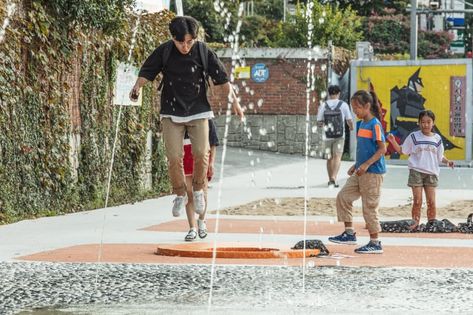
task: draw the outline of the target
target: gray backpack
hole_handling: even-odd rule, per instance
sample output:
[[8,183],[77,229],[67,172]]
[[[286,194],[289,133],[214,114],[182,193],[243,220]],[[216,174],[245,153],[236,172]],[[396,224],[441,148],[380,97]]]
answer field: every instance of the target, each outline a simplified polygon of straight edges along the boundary
[[324,116],[324,120],[325,132],[326,138],[338,138],[343,137],[344,125],[343,116],[341,111],[341,107],[344,102],[340,100],[335,108],[333,109],[330,108],[326,102],[325,105]]

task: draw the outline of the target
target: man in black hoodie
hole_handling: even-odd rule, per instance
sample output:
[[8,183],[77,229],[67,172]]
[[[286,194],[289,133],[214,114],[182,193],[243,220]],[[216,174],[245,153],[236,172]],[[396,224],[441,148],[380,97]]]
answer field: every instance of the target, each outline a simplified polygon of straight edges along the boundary
[[199,28],[199,22],[190,16],[180,16],[173,19],[168,26],[173,40],[164,43],[157,47],[144,63],[139,73],[138,78],[130,93],[130,100],[137,100],[140,88],[149,81],[153,81],[159,73],[163,73],[161,97],[161,108],[160,112],[170,180],[173,188],[173,193],[177,195],[175,199],[172,211],[174,216],[179,216],[185,208],[187,202],[186,187],[182,161],[183,157],[183,141],[186,130],[192,143],[192,153],[194,158],[193,187],[193,199],[196,214],[202,214],[205,210],[204,189],[208,166],[208,157],[210,148],[208,140],[209,136],[208,120],[214,116],[207,98],[207,77],[211,78],[214,85],[220,85],[229,97],[234,111],[242,120],[244,116],[238,100],[230,83],[225,68],[214,52],[197,39]]

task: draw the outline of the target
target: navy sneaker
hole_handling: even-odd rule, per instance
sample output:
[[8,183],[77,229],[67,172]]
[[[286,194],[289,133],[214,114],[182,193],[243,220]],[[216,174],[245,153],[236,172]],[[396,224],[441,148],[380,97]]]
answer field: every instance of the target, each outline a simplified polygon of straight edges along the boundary
[[368,244],[358,248],[354,251],[355,253],[364,254],[379,254],[383,253],[383,248],[382,250],[381,242],[377,242],[379,243],[377,244],[373,242],[371,240]]
[[342,244],[355,245],[357,244],[356,233],[355,233],[352,235],[346,233],[346,231],[345,231],[340,235],[332,237],[329,237],[328,240],[332,242]]

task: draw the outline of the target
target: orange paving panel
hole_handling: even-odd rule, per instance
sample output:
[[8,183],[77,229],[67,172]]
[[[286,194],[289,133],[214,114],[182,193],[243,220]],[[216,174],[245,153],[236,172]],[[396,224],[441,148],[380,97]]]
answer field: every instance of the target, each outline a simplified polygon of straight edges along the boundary
[[[343,245],[327,245],[333,258],[306,258],[306,264],[317,266],[331,266],[335,265],[346,266],[401,267],[446,268],[473,268],[473,248],[444,247],[400,246],[384,246],[384,254],[357,254],[353,253],[355,246]],[[156,244],[104,244],[102,248],[102,255],[101,262],[114,263],[142,263],[165,264],[211,264],[212,258],[197,258],[162,256],[156,255]],[[98,262],[99,244],[87,244],[47,251],[17,258],[22,260],[35,261],[62,262]],[[226,259],[220,258],[216,260],[217,264],[256,265],[301,266],[304,261],[300,258],[287,259],[283,258],[267,259]],[[337,256],[346,258],[333,259]]]
[[[219,219],[219,233],[279,234],[298,235],[303,235],[303,221],[285,220],[265,220],[223,219]],[[343,224],[336,222],[335,223],[315,221],[307,221],[307,235],[339,235],[343,230]],[[473,239],[473,234],[455,233],[381,233],[380,238],[384,236],[389,237],[418,238],[466,239]],[[164,232],[185,232],[189,229],[187,220],[174,220],[144,228],[141,230]],[[365,223],[353,223],[358,236],[368,236],[369,234],[365,227]],[[212,233],[215,229],[215,219],[209,219],[207,222],[207,228]]]
[[[250,259],[294,258],[301,258],[305,255],[303,250],[293,250],[288,246],[282,246],[275,244],[265,244],[264,248],[252,243],[229,243],[216,243],[216,258],[223,258]],[[195,242],[193,243],[171,244],[166,244],[158,245],[156,254],[166,256],[192,257],[203,258],[213,258],[213,243]],[[320,250],[316,249],[306,249],[305,253],[306,257],[319,255]]]

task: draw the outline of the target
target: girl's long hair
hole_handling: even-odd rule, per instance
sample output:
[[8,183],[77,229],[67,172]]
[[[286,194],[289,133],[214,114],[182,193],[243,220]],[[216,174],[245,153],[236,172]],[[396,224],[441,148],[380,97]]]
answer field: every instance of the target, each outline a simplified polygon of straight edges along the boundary
[[364,106],[369,103],[370,105],[370,110],[373,115],[379,120],[381,121],[381,112],[380,108],[378,104],[378,98],[375,92],[373,91],[359,90],[355,92],[351,98],[351,100],[355,100],[360,104]]

